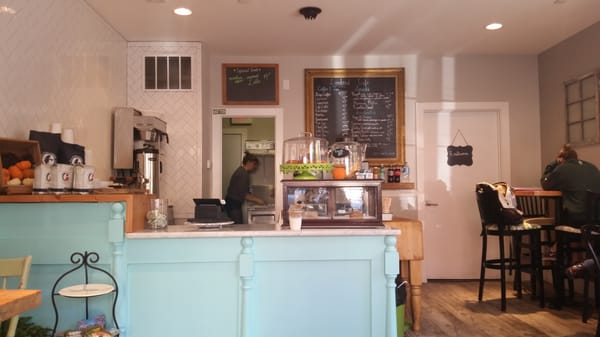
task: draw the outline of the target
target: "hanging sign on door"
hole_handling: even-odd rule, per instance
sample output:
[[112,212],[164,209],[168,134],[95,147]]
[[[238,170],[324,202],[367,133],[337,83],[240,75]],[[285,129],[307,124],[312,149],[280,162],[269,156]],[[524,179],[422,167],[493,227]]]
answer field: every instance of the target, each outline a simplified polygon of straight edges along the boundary
[[[447,164],[450,166],[461,165],[470,166],[473,164],[473,160],[472,156],[473,148],[467,141],[462,133],[459,129],[455,135],[452,144],[447,147]],[[456,137],[460,134],[466,145],[462,146],[455,146]]]

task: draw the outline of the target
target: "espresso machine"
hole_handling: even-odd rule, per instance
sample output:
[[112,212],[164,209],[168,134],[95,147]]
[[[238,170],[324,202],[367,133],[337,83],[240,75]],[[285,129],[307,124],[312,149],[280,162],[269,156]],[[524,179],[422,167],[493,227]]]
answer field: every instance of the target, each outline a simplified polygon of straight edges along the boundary
[[159,195],[160,177],[162,173],[161,147],[168,142],[168,138],[166,122],[156,117],[143,115],[141,111],[127,107],[119,107],[114,110],[113,117],[113,168],[116,172],[116,178],[135,184],[136,189],[141,189],[151,194]]

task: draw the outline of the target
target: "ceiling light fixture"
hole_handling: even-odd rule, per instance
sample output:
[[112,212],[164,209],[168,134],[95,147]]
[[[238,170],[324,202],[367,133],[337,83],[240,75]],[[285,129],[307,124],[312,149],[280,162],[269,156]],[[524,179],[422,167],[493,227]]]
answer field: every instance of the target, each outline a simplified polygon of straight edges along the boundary
[[192,14],[192,11],[190,9],[182,7],[178,8],[177,7],[174,11],[175,14],[182,16],[187,16]]
[[500,23],[491,23],[484,27],[488,30],[497,30],[502,28],[504,26]]
[[317,7],[304,7],[299,10],[299,11],[304,17],[307,20],[314,20],[321,11],[321,9]]
[[0,14],[3,13],[12,14],[16,14],[16,12],[13,8],[6,6],[0,6]]

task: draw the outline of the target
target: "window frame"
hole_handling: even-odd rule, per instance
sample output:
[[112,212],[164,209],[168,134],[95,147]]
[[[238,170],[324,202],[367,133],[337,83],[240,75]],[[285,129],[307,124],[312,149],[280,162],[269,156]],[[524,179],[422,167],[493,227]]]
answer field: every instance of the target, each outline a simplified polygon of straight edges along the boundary
[[[588,145],[600,143],[600,110],[599,106],[600,86],[600,71],[594,71],[583,75],[571,80],[564,82],[564,90],[566,142],[575,145]],[[591,122],[593,125],[594,135],[586,137],[586,129],[585,124]],[[585,82],[591,78],[592,80],[592,89],[590,93],[584,93]],[[589,104],[592,102],[593,106],[592,114],[586,114],[586,103]],[[575,139],[572,133],[572,127],[578,127],[578,133],[579,137]],[[574,113],[578,114],[576,119],[572,118]]]

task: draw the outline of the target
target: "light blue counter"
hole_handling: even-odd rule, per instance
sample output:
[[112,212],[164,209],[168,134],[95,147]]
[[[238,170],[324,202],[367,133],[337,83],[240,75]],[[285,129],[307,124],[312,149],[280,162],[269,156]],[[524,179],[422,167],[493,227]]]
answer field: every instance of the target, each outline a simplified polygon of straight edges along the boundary
[[[398,271],[398,255],[395,248],[397,231],[380,229],[315,229],[296,232],[260,227],[237,226],[219,231],[200,231],[184,226],[171,226],[168,232],[124,233],[124,204],[118,203],[38,203],[22,204],[0,203],[0,258],[30,254],[34,257],[29,287],[43,289],[43,306],[28,313],[40,324],[52,327],[54,318],[50,297],[52,285],[59,276],[71,267],[69,256],[76,251],[96,251],[101,257],[99,266],[109,270],[116,278],[120,289],[117,307],[117,318],[124,337],[172,336],[243,337],[319,336],[396,337],[394,279]],[[58,302],[61,307],[59,330],[70,327],[85,314],[74,298]],[[94,298],[90,303],[90,314],[104,313],[110,317],[110,298]]]

